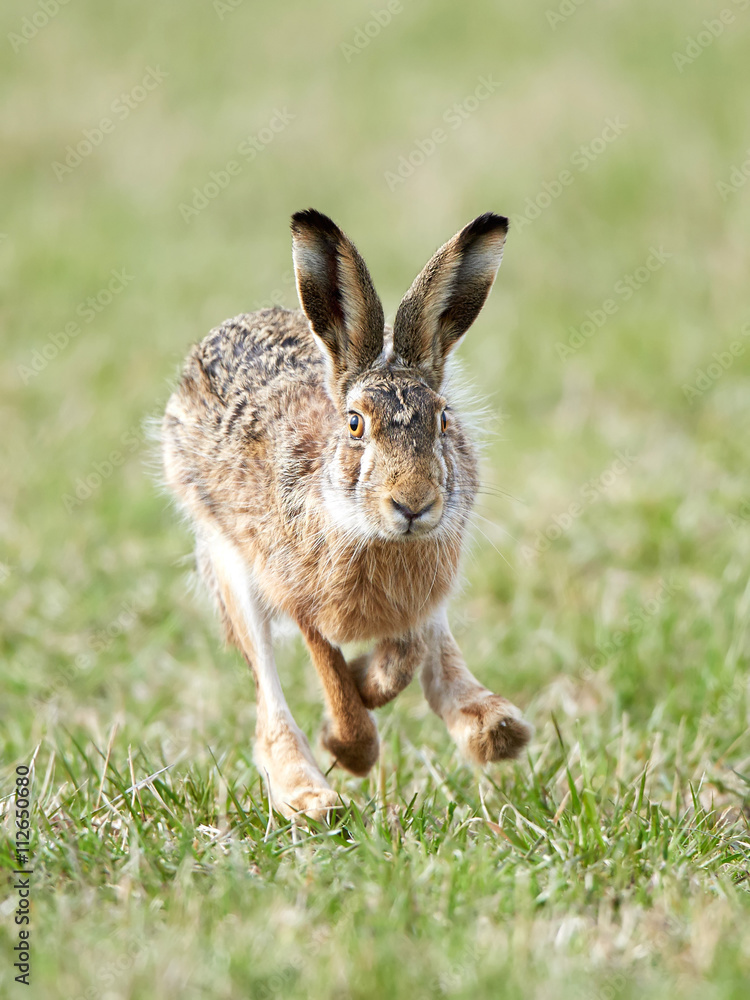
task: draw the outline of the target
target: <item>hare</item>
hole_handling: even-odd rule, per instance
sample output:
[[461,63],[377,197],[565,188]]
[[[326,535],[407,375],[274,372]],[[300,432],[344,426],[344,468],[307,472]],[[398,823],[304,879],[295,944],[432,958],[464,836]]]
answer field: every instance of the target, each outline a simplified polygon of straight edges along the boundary
[[[309,209],[292,216],[293,258],[301,312],[275,308],[239,316],[214,329],[188,356],[179,386],[169,400],[161,429],[166,482],[194,524],[198,568],[215,597],[228,640],[239,648],[252,670],[257,691],[256,762],[266,781],[271,806],[289,818],[300,812],[319,819],[340,801],[315,761],[308,742],[291,715],[275,667],[271,636],[271,619],[282,614],[297,622],[322,683],[327,711],[321,743],[351,774],[364,776],[379,757],[378,734],[371,710],[387,703],[405,688],[418,670],[429,706],[441,717],[464,755],[478,765],[519,755],[532,731],[513,704],[486,689],[469,671],[449,629],[445,607],[456,578],[467,519],[478,488],[476,455],[465,423],[452,405],[445,378],[447,357],[476,318],[489,293],[501,261],[508,219],[491,213],[479,216],[436,252],[400,303],[392,329],[385,327],[383,309],[361,256],[346,235],[325,215]],[[355,641],[374,642],[373,650],[346,663],[339,645]]]

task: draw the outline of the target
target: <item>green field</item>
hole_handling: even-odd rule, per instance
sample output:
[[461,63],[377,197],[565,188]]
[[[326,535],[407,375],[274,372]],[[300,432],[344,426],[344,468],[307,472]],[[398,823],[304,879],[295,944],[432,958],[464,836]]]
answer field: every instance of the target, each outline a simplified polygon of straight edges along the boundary
[[[501,997],[640,1000],[747,998],[750,979],[750,297],[750,121],[747,114],[750,0],[695,4],[616,0],[438,3],[335,2],[146,4],[13,0],[0,11],[0,285],[2,466],[0,470],[0,869],[0,996],[49,1000]],[[505,259],[489,303],[458,352],[486,430],[481,501],[451,621],[472,672],[522,707],[537,731],[525,758],[481,773],[464,764],[415,684],[379,714],[382,760],[367,780],[329,776],[354,805],[337,827],[297,828],[272,815],[252,755],[254,688],[239,653],[223,648],[209,602],[192,583],[191,537],[158,484],[147,420],[161,413],[188,347],[224,318],[271,303],[295,306],[288,223],[292,212],[312,205],[332,216],[359,245],[391,320],[401,296],[436,247],[476,215],[489,209],[512,217]],[[14,785],[17,765],[29,766],[32,838],[31,989],[15,982]],[[294,715],[313,739],[323,718],[318,682],[297,637],[278,646],[279,671]]]

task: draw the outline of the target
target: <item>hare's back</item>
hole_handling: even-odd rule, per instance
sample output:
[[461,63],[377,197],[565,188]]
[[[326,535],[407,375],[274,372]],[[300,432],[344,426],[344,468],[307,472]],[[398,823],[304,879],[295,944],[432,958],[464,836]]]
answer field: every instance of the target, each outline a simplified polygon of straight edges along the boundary
[[277,308],[237,316],[211,331],[189,354],[178,386],[168,403],[162,427],[163,457],[166,482],[195,515],[209,507],[214,513],[231,508],[231,497],[242,493],[236,477],[259,475],[259,471],[275,464],[276,454],[285,441],[284,425],[294,418],[294,410],[310,410],[313,403],[328,409],[331,405],[323,387],[324,363],[303,313]]
[[265,397],[272,396],[282,387],[291,383],[298,385],[320,381],[323,373],[323,361],[314,341],[308,322],[303,313],[278,307],[238,316],[210,332],[198,348],[200,365],[212,391],[226,405],[237,395],[254,400],[258,406]]

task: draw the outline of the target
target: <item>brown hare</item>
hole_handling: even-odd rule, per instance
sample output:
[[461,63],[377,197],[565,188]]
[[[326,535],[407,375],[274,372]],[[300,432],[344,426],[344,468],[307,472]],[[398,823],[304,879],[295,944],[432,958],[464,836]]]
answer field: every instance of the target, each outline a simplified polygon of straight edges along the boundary
[[[310,209],[292,216],[293,258],[302,312],[275,308],[238,316],[213,330],[188,356],[180,384],[168,402],[163,423],[163,458],[167,483],[195,526],[198,568],[215,596],[228,639],[240,649],[252,670],[257,690],[256,761],[266,780],[271,805],[288,817],[300,812],[319,818],[340,801],[316,763],[307,739],[291,715],[276,672],[271,637],[271,619],[284,613],[299,625],[323,686],[328,711],[321,741],[339,764],[357,776],[366,774],[378,758],[379,740],[371,710],[386,704],[408,685],[418,668],[425,696],[467,758],[478,764],[518,756],[532,732],[514,705],[485,688],[468,669],[449,629],[445,606],[456,578],[466,522],[478,488],[476,455],[466,427],[445,386],[446,358],[479,314],[500,266],[508,222],[492,212],[479,216],[436,252],[400,303],[392,329],[384,325],[384,312],[363,260],[347,236],[325,215]],[[346,663],[339,646],[352,641],[372,641],[373,651]]]

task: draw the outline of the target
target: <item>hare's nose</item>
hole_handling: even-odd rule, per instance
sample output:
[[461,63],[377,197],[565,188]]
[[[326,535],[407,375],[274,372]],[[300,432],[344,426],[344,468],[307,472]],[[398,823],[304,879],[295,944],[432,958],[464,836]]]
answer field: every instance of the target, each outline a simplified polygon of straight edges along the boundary
[[404,504],[400,503],[391,496],[391,502],[395,509],[410,522],[414,521],[428,512],[434,505],[434,501],[429,502],[416,511]]

